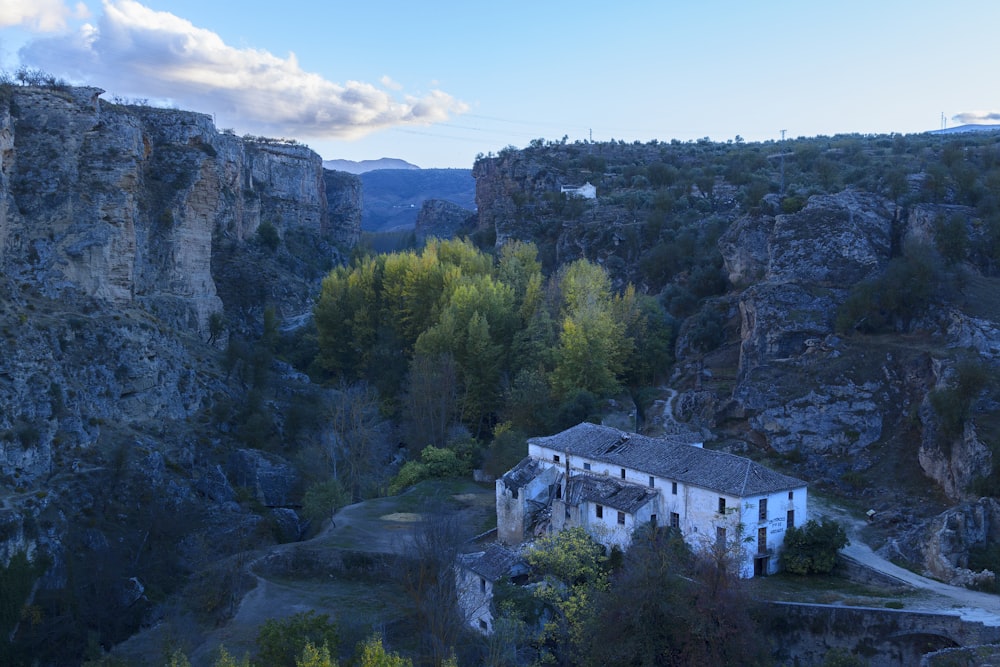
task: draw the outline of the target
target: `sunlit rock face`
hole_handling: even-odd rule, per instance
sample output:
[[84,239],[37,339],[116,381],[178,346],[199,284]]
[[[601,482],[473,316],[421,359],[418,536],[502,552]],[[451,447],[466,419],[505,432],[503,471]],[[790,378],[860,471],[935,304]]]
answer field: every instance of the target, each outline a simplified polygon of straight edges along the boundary
[[104,91],[94,88],[12,88],[8,105],[0,105],[0,264],[8,276],[33,285],[50,297],[71,290],[116,306],[141,305],[178,327],[207,333],[209,316],[223,308],[212,272],[213,246],[223,241],[237,243],[250,240],[263,222],[274,227],[281,239],[296,229],[347,247],[356,242],[360,228],[359,184],[337,182],[349,196],[336,192],[337,216],[330,216],[327,182],[320,157],[304,145],[218,133],[210,116],[193,112],[111,104],[98,97]]

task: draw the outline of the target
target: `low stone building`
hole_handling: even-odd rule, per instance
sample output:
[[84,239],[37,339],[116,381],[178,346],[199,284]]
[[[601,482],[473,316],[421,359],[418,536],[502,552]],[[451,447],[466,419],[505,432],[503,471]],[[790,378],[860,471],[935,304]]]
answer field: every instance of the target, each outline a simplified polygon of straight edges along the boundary
[[491,609],[494,585],[499,581],[506,578],[516,579],[520,575],[527,574],[528,567],[516,552],[498,543],[490,543],[484,551],[462,554],[457,558],[456,571],[459,609],[471,627],[485,634],[493,633],[493,617]]
[[786,529],[807,521],[807,487],[804,481],[773,471],[747,458],[703,448],[700,436],[693,434],[653,438],[585,422],[555,435],[530,439],[528,456],[495,483],[499,541],[512,546],[538,536],[581,525],[603,545],[627,548],[634,528],[648,522],[675,527],[695,550],[706,549],[721,542],[737,551],[740,575],[746,577],[775,573]]

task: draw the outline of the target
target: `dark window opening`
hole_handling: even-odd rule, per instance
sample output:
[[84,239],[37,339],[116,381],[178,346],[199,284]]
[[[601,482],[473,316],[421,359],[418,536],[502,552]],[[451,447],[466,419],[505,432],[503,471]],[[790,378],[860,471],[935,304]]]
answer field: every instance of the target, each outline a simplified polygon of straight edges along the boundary
[[726,512],[726,499],[721,497],[718,500],[718,513],[723,514]]
[[673,495],[677,495],[678,491],[678,487],[676,482],[672,482],[672,493]]
[[794,510],[788,510],[787,515],[787,519],[786,523],[788,528],[794,527]]
[[625,479],[626,473],[626,472],[625,468],[621,468],[620,471],[620,475],[621,479]]
[[591,469],[591,465],[589,462],[585,462],[583,465],[584,470],[586,471],[590,471]]
[[557,453],[556,455],[553,455],[553,461],[557,463],[560,462],[560,457]]
[[649,479],[649,486],[650,488],[654,488],[655,486],[655,478],[652,476],[650,476]]
[[758,553],[762,554],[766,553],[767,549],[767,529],[764,527],[758,528],[757,549]]
[[595,509],[595,513],[597,518],[603,518],[603,506],[601,505],[596,505]]
[[617,523],[620,525],[625,525],[625,513],[621,511],[617,511]]
[[679,514],[671,511],[670,516],[670,524],[671,528],[678,529],[679,531]]
[[767,499],[761,499],[759,503],[759,521],[767,521]]

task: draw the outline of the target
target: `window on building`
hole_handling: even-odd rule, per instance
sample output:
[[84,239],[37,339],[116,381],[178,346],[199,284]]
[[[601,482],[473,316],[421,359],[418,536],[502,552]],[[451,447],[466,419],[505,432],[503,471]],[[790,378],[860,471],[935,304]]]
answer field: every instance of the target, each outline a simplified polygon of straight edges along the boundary
[[625,513],[622,511],[618,511],[617,514],[617,523],[620,525],[625,525]]
[[794,510],[788,510],[786,523],[788,528],[794,527],[794,514],[795,514]]
[[560,462],[560,455],[556,454],[554,455],[553,456],[553,461],[557,463]]
[[672,482],[671,491],[673,495],[677,495],[678,489],[678,487],[677,482]]
[[767,531],[766,527],[762,527],[758,529],[757,544],[757,551],[762,554],[767,552]]
[[625,468],[621,468],[620,471],[620,475],[621,479],[625,479],[626,473],[626,472]]
[[649,487],[654,489],[655,485],[655,479],[653,476],[649,476]]
[[653,526],[657,526],[657,514],[651,514],[650,519],[650,521]]
[[670,527],[679,530],[679,513],[671,512],[670,515]]
[[486,620],[482,619],[479,620],[479,625],[481,629],[485,631],[488,630],[488,625]]
[[561,499],[562,497],[562,488],[561,484],[557,484],[555,490],[555,498],[557,499]]
[[583,469],[586,471],[590,471],[591,469],[591,465],[589,462],[585,462],[583,465]]
[[726,528],[722,527],[717,527],[716,534],[716,541],[718,546],[723,547],[725,546],[727,536],[726,533]]
[[603,518],[603,506],[601,505],[596,505],[595,508],[595,513],[597,518]]
[[788,494],[788,500],[793,500],[793,496],[794,492],[793,491],[789,491]]
[[480,587],[481,593],[485,594],[487,589],[487,586],[485,578],[481,577],[480,578]]
[[767,521],[767,499],[760,499],[759,506],[759,521]]
[[724,514],[726,510],[726,502],[725,498],[721,497],[718,500],[718,513]]

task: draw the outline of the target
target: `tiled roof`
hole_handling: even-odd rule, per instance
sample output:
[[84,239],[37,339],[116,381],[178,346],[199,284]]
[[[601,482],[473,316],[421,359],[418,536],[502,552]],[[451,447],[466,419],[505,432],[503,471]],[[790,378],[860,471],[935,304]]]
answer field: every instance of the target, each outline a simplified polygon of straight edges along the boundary
[[492,543],[487,546],[485,551],[465,554],[460,554],[458,558],[460,564],[477,574],[491,581],[495,581],[519,568],[524,563],[517,553],[497,543]]
[[743,457],[684,444],[674,439],[653,438],[589,423],[582,423],[558,434],[531,439],[529,443],[600,462],[608,463],[738,497],[761,495],[803,487],[804,481],[777,472]]
[[524,457],[517,465],[502,476],[502,480],[506,488],[513,490],[521,488],[537,477],[539,473],[539,465],[538,461],[530,457]]
[[627,512],[631,514],[653,499],[658,494],[655,490],[632,483],[625,482],[612,477],[582,474],[571,476],[567,486],[567,503],[571,505],[578,505],[582,502],[592,502]]

